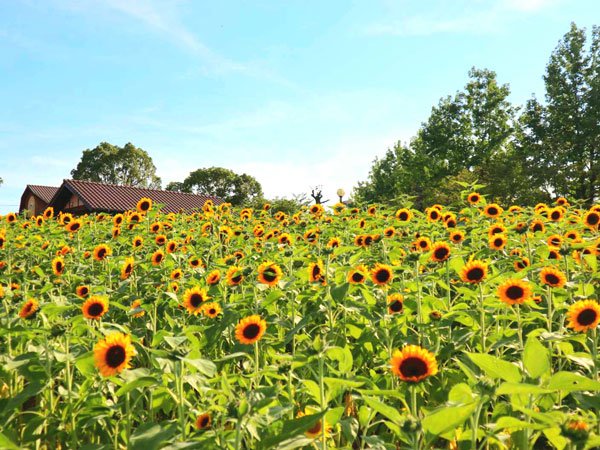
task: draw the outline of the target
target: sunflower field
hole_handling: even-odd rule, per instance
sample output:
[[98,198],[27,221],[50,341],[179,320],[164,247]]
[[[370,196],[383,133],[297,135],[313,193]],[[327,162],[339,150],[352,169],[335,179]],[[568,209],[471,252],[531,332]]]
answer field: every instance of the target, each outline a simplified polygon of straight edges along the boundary
[[271,210],[233,209],[227,204],[208,204],[193,214],[165,214],[149,199],[141,199],[136,210],[114,215],[103,214],[75,217],[47,209],[43,215],[29,218],[8,213],[0,223],[0,448],[15,449],[276,449],[577,449],[600,448],[600,364],[598,360],[600,205],[587,208],[566,199],[525,208],[488,203],[472,186],[466,187],[460,210],[434,205],[420,213],[408,203],[391,208],[375,205],[360,208],[314,205],[291,215]]

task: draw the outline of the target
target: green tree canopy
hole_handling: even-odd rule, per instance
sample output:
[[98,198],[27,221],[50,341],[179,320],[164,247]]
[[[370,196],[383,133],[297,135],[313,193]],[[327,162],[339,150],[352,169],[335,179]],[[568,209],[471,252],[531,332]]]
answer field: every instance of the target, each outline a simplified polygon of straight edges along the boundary
[[219,197],[235,206],[247,204],[263,197],[262,186],[255,178],[249,175],[245,174],[240,175],[228,169],[216,167],[198,169],[190,173],[183,182],[172,182],[167,186],[167,190],[186,192]]
[[532,185],[539,186],[548,193],[586,200],[590,203],[599,196],[600,166],[600,27],[593,27],[590,44],[587,49],[585,29],[580,29],[572,23],[570,30],[557,45],[548,62],[544,79],[546,91],[545,104],[539,103],[535,97],[528,101],[519,122],[520,128],[517,134],[518,152],[524,163],[525,173]]
[[103,142],[93,149],[84,150],[80,161],[75,169],[71,171],[71,176],[77,180],[84,180],[123,185],[161,189],[161,180],[156,175],[156,168],[151,158],[145,150],[136,147],[129,142],[123,147],[114,146],[105,142]]

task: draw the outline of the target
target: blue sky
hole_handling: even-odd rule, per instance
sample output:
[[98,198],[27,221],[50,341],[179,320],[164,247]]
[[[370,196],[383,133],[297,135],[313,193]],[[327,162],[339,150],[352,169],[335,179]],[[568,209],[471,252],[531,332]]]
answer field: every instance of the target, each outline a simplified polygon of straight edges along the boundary
[[309,192],[311,186],[322,184],[327,198],[335,199],[335,190],[341,186],[348,192],[368,175],[372,160],[399,140],[409,140],[440,98],[464,87],[470,67],[495,69],[500,82],[511,85],[513,104],[523,104],[533,93],[543,97],[543,74],[548,57],[571,23],[589,28],[600,21],[600,1],[579,0],[277,1],[65,0],[0,0],[0,175],[5,182],[0,188],[0,214],[16,209],[25,184],[59,185],[77,164],[83,150],[104,141],[123,146],[128,140],[150,152],[164,183],[183,180],[190,171],[201,167],[220,166],[251,174],[261,182],[267,198]]

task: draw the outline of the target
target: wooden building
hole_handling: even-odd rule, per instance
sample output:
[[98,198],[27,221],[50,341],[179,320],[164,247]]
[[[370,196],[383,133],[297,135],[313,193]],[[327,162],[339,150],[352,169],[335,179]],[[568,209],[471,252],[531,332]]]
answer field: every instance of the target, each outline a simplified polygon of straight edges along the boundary
[[28,185],[21,197],[20,206],[19,210],[22,214],[23,210],[27,210],[28,217],[41,214],[44,211],[59,188],[50,186],[32,185]]
[[[163,204],[161,211],[168,213],[201,209],[205,202],[210,199],[216,206],[224,202],[221,198],[187,193],[117,185],[79,180],[71,180],[65,179],[60,187],[54,188],[54,192],[50,199],[41,207],[35,209],[35,214],[40,214],[48,206],[54,207],[54,213],[67,212],[76,215],[98,212],[117,213],[136,208],[137,202],[144,197],[150,198],[156,204]],[[21,211],[27,208],[28,203],[23,203],[32,187],[42,187],[28,185],[21,201]]]

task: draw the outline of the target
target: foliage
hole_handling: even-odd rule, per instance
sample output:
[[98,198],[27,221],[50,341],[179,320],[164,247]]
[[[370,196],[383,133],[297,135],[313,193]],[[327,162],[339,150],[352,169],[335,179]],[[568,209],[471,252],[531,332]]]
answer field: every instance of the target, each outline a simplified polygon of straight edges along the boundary
[[[205,205],[201,213],[161,215],[158,204],[143,214],[131,210],[122,215],[50,216],[0,218],[0,448],[164,448],[240,449],[443,448],[469,449],[550,448],[598,448],[600,420],[598,343],[600,235],[597,222],[600,206],[585,212],[578,201],[493,212],[485,198],[473,199],[466,176],[459,175],[455,184],[468,188],[447,193],[462,199],[456,208],[438,206],[436,216],[411,208],[401,221],[396,210],[409,204],[331,211],[316,204],[283,216],[273,207],[265,211]],[[117,334],[130,356],[130,368],[119,364],[128,354],[108,346],[108,337]],[[542,276],[549,270],[566,278],[552,288]],[[500,289],[508,284],[525,287],[521,303],[510,303],[521,294]],[[489,236],[505,238],[504,248],[493,248]],[[238,329],[243,320],[255,320],[246,334]],[[444,262],[428,242],[449,252]],[[418,352],[394,366],[407,349]],[[400,377],[426,373],[416,383]],[[266,327],[255,342],[246,342],[262,328]],[[350,276],[357,271],[365,274],[361,282]],[[95,313],[88,305],[103,300]],[[530,262],[519,269],[515,264],[525,258]],[[464,239],[450,239],[457,232],[464,233]]]
[[186,192],[218,197],[235,206],[247,204],[260,200],[263,196],[261,184],[252,176],[245,174],[240,175],[228,169],[216,167],[198,169],[190,173],[183,182],[172,182],[167,186],[167,190]]
[[533,204],[564,196],[586,199],[589,206],[599,195],[600,165],[600,126],[600,28],[593,27],[589,51],[585,46],[585,30],[573,25],[551,55],[544,78],[546,89],[546,105],[539,102],[534,97],[527,102],[520,116],[508,100],[510,90],[508,85],[499,85],[493,71],[472,69],[469,73],[469,82],[454,96],[442,97],[409,145],[398,143],[380,159],[375,159],[367,181],[358,184],[355,193],[358,202],[389,202],[403,194],[414,196],[416,205],[420,208],[433,203],[454,204],[460,200],[449,188],[457,178],[471,182],[476,179],[486,183],[488,198],[504,204]]
[[123,148],[103,142],[93,149],[84,150],[81,159],[76,168],[71,171],[71,176],[76,180],[84,180],[121,185],[161,189],[161,180],[156,175],[156,169],[151,158],[146,151],[128,142]]

